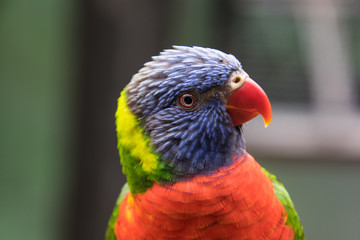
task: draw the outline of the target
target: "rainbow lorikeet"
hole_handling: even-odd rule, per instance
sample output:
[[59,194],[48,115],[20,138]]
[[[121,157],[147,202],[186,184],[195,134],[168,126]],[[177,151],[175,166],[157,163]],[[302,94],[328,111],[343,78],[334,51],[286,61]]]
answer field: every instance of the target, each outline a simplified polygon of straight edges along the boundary
[[106,235],[106,240],[135,239],[255,239],[305,239],[299,219],[289,195],[283,185],[275,177],[260,166],[251,155],[246,152],[242,132],[243,124],[261,113],[266,126],[272,120],[272,113],[270,103],[265,93],[248,75],[234,56],[210,48],[174,46],[174,49],[165,50],[149,62],[136,74],[121,93],[116,114],[116,126],[119,152],[124,173],[127,177],[127,183],[123,188],[116,204]]

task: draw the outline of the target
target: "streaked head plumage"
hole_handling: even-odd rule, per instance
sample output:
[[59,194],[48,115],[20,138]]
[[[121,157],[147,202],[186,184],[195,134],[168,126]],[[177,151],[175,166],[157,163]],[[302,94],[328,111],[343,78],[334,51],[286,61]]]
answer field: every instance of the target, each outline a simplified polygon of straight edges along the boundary
[[[149,137],[153,149],[174,176],[184,177],[209,171],[231,164],[234,155],[242,154],[244,147],[240,131],[233,126],[231,119],[226,111],[226,98],[229,93],[228,79],[232,72],[237,71],[242,68],[240,62],[232,55],[210,48],[174,46],[174,49],[165,50],[158,56],[153,57],[132,79],[125,89],[127,98],[127,104],[130,110],[136,117],[145,135]],[[193,96],[196,101],[196,105],[189,110],[181,105],[181,97],[185,94]],[[189,97],[186,101],[192,101]]]
[[126,88],[128,96],[128,101],[129,105],[135,104],[138,106],[132,110],[139,117],[145,117],[162,108],[169,106],[180,93],[191,90],[196,90],[202,93],[216,86],[225,86],[231,72],[241,68],[240,62],[232,55],[224,53],[218,50],[208,48],[196,47],[174,46],[174,49],[165,50],[158,56],[152,57],[152,61],[148,62],[144,66],[138,73],[134,75],[131,81]]

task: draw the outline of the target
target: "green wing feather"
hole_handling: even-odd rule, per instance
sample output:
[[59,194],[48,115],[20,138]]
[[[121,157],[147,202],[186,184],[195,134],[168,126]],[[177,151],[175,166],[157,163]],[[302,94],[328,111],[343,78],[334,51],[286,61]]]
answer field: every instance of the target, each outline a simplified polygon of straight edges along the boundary
[[129,191],[129,187],[127,183],[125,183],[121,191],[117,200],[111,216],[108,223],[108,228],[107,228],[105,240],[117,240],[115,235],[114,228],[116,221],[118,217],[119,210],[119,206],[123,199]]
[[305,238],[302,225],[301,225],[299,217],[295,209],[292,201],[287,191],[284,186],[276,177],[276,176],[268,172],[266,169],[262,168],[264,172],[270,179],[271,180],[274,187],[275,194],[282,204],[286,210],[287,212],[287,219],[286,224],[294,229],[295,233],[295,237],[294,240],[305,240]]

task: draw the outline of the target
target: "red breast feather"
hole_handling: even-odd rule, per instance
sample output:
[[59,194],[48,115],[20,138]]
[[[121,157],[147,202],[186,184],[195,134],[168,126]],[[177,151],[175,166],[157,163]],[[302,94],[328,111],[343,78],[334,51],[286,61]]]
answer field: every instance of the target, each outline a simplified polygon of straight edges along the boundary
[[143,194],[127,195],[122,202],[119,208],[119,215],[115,228],[117,239],[157,239],[227,239],[246,240],[273,239],[282,240],[294,238],[294,232],[290,227],[285,225],[286,219],[286,212],[282,205],[275,195],[271,181],[263,172],[260,165],[248,154],[237,160],[230,166],[213,172],[213,174],[194,177],[190,180],[181,182],[171,185],[165,185],[155,184]]

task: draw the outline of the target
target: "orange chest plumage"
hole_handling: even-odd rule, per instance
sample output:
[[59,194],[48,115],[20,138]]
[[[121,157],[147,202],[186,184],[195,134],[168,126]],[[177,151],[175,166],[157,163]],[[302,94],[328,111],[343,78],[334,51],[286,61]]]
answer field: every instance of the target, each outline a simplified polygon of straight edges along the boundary
[[119,208],[119,215],[115,227],[115,232],[118,240],[123,239],[234,239],[238,240],[263,239],[293,239],[295,233],[289,226],[285,225],[286,219],[286,211],[275,195],[271,181],[263,172],[260,165],[248,154],[234,162],[231,166],[215,171],[209,175],[198,176],[189,180],[170,185],[164,185],[156,184],[144,193],[132,196],[128,194],[123,200]]

